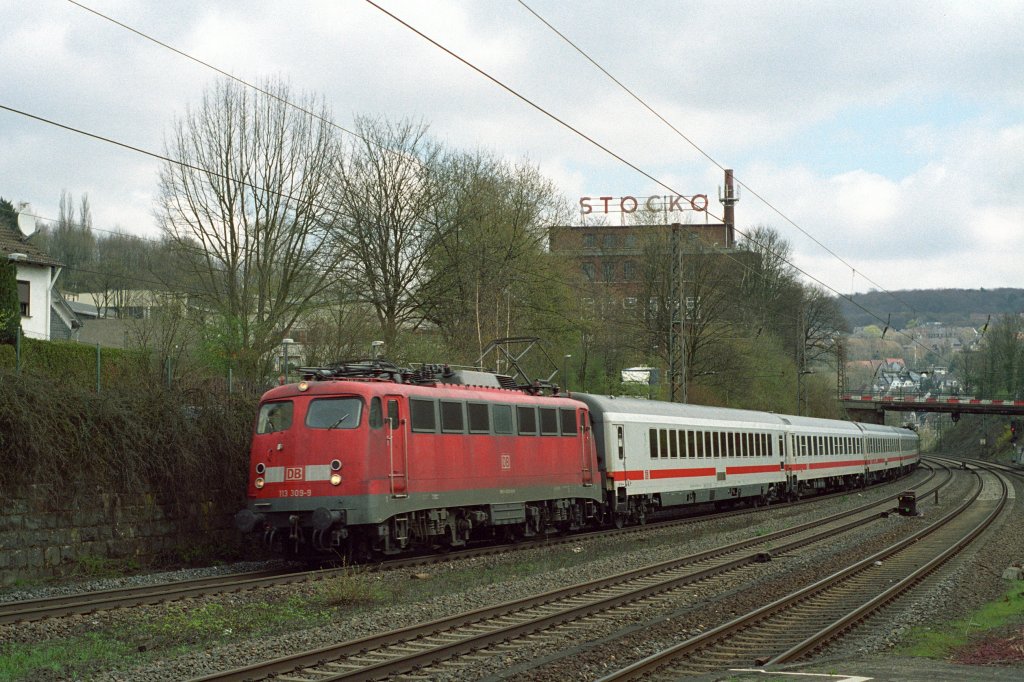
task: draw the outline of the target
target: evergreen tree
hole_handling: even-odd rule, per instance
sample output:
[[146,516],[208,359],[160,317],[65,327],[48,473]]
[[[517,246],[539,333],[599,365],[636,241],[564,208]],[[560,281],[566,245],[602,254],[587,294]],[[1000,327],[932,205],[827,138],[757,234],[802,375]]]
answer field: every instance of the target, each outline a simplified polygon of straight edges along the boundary
[[[15,344],[20,328],[20,306],[16,275],[16,265],[7,259],[7,254],[0,254],[0,343]],[[0,198],[0,230],[17,230],[17,214],[12,204],[7,200]]]

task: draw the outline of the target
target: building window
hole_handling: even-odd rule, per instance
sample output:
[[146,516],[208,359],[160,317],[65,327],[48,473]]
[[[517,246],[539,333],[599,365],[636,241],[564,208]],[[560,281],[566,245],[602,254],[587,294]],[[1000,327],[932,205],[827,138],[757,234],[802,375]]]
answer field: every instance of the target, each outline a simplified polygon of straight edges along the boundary
[[592,233],[588,233],[583,235],[583,247],[591,249],[596,247],[596,235]]
[[582,271],[585,277],[590,281],[594,281],[595,277],[595,267],[593,263],[582,263]]
[[623,306],[628,309],[635,308],[637,304],[637,297],[627,297],[623,299]]
[[626,281],[632,281],[636,279],[636,264],[631,261],[626,261],[623,265],[623,276]]
[[632,234],[627,234],[624,239],[625,239],[625,247],[631,249],[636,248],[637,244],[637,240],[636,235]]
[[26,317],[30,317],[30,309],[29,305],[30,299],[30,283],[26,281],[17,280],[21,316]]
[[603,247],[606,249],[614,249],[616,246],[616,235],[612,234],[607,234],[603,236]]
[[607,282],[614,281],[615,269],[615,262],[603,262],[602,265],[602,270],[603,280]]

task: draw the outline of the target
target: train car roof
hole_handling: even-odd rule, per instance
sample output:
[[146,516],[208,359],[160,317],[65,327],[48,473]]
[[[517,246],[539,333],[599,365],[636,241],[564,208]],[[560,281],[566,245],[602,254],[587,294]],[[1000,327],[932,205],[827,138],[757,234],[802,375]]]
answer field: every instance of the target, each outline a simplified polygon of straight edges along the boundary
[[606,396],[573,392],[573,397],[587,404],[593,414],[598,417],[611,414],[678,417],[713,420],[724,419],[783,426],[787,423],[782,416],[767,412],[680,403],[675,403],[627,397]]
[[784,427],[790,426],[828,430],[848,431],[855,436],[862,433],[879,436],[884,435],[908,435],[914,432],[904,428],[848,421],[782,414],[760,411],[648,400],[637,398],[608,396],[573,392],[572,397],[586,403],[597,419],[609,414],[627,415],[660,416],[711,420],[720,419]]

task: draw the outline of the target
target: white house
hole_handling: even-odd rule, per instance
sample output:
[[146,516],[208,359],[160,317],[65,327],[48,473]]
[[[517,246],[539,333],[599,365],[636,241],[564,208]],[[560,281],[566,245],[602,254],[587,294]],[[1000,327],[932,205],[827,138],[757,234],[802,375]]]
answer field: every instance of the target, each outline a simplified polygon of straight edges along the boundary
[[61,263],[47,255],[44,250],[32,243],[31,239],[20,231],[17,226],[0,223],[0,257],[15,263],[21,314],[22,333],[27,337],[45,340],[51,339],[52,303],[55,283],[61,271]]

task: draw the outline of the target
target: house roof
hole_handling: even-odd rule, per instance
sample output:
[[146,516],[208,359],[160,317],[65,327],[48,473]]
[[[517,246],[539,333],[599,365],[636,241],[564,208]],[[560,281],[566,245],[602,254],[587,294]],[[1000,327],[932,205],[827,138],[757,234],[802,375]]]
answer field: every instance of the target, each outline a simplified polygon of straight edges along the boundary
[[20,262],[35,265],[60,267],[62,263],[48,255],[43,249],[35,245],[18,230],[16,226],[5,224],[0,220],[0,256],[6,258],[13,253],[21,253],[26,255],[26,259]]

